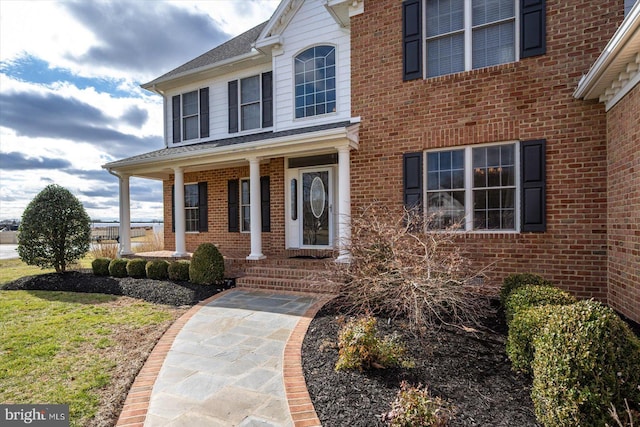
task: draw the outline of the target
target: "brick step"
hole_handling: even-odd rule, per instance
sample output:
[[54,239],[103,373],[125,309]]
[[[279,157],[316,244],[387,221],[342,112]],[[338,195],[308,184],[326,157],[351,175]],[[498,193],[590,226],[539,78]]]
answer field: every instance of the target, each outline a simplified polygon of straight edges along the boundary
[[280,278],[287,279],[301,279],[314,280],[321,277],[326,277],[327,273],[323,270],[319,269],[292,268],[261,266],[255,266],[249,267],[245,271],[247,276],[260,277]]
[[316,281],[301,279],[296,279],[269,277],[245,276],[236,279],[236,287],[241,288],[273,290],[321,293],[337,293],[338,287],[328,282]]

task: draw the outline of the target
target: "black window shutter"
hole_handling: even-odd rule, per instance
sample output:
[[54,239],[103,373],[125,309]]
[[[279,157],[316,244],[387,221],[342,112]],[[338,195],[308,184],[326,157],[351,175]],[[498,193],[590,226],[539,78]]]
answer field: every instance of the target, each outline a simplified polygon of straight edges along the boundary
[[403,178],[404,204],[407,210],[416,209],[422,210],[422,169],[423,155],[420,151],[415,153],[405,153],[403,159]]
[[175,232],[175,185],[172,185],[171,190],[171,203],[172,221],[172,232]]
[[240,232],[239,223],[239,180],[228,180],[228,232]]
[[522,183],[521,198],[521,228],[523,232],[546,232],[546,167],[545,152],[546,140],[534,140],[521,142],[521,179]]
[[228,121],[229,133],[234,133],[238,132],[238,80],[234,81],[230,81],[228,84]]
[[262,73],[262,128],[273,126],[273,91],[272,72]]
[[208,232],[208,203],[207,182],[198,182],[198,200],[199,222],[199,232]]
[[262,232],[271,232],[270,223],[270,176],[264,176],[260,178],[261,204],[261,212]]
[[403,18],[403,79],[404,81],[422,78],[422,19],[421,6],[422,0],[405,0],[402,4]]
[[520,58],[524,58],[546,54],[546,13],[545,0],[521,0],[520,19],[521,28],[520,41],[521,47]]
[[172,97],[172,112],[173,134],[173,143],[177,143],[181,142],[181,128],[180,124],[181,120],[180,115],[180,110],[181,96],[177,95]]
[[209,137],[209,88],[204,88],[199,90],[200,104],[200,137],[205,138]]

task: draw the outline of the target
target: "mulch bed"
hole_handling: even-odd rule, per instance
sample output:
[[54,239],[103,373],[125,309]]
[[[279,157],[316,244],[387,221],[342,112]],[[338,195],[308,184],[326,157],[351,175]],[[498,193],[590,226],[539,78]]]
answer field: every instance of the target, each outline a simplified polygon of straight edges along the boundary
[[226,282],[218,286],[207,286],[195,284],[188,282],[179,282],[160,280],[105,277],[96,276],[91,273],[86,273],[71,271],[63,274],[53,273],[23,277],[0,287],[3,290],[36,290],[98,293],[127,296],[144,300],[152,303],[178,306],[193,305],[232,286],[232,282]]
[[388,412],[404,379],[412,385],[425,384],[433,395],[439,396],[455,406],[456,414],[449,426],[537,426],[530,394],[531,378],[513,373],[505,352],[506,328],[501,314],[495,309],[484,317],[480,326],[474,326],[475,332],[468,332],[459,328],[444,325],[420,338],[409,332],[402,321],[378,318],[378,328],[384,336],[397,332],[417,366],[412,369],[388,369],[366,372],[334,370],[338,355],[337,340],[340,323],[335,305],[329,304],[322,309],[313,320],[303,343],[302,354],[303,370],[311,398],[323,427],[369,427],[386,425],[379,417]]

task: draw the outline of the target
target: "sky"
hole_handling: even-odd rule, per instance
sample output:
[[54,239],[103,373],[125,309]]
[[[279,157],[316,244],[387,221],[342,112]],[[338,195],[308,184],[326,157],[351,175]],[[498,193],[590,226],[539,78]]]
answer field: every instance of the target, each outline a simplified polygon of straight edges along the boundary
[[[19,219],[28,203],[47,185],[54,183],[67,188],[80,200],[91,218],[97,220],[118,220],[118,179],[100,167],[107,162],[162,148],[162,98],[139,87],[269,18],[277,7],[279,0],[208,0],[204,1],[116,0],[101,1],[89,0],[0,0],[0,220]],[[162,219],[162,186],[160,181],[131,178],[131,216],[133,221]]]

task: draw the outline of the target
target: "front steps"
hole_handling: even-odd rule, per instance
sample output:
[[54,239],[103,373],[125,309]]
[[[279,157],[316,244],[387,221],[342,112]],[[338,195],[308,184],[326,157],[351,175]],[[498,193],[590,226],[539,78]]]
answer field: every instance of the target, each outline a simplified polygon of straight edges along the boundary
[[326,263],[334,260],[280,259],[266,259],[259,261],[244,261],[242,266],[233,266],[244,272],[236,278],[236,287],[240,288],[318,293],[338,293],[338,285],[329,282],[328,277],[330,270]]

